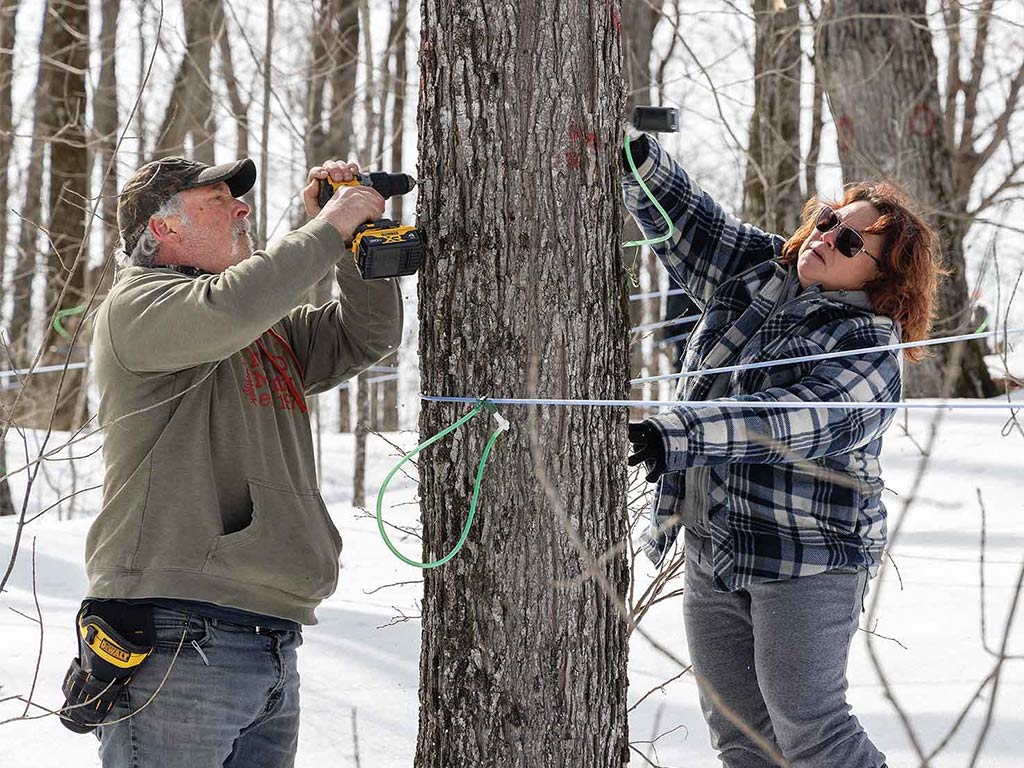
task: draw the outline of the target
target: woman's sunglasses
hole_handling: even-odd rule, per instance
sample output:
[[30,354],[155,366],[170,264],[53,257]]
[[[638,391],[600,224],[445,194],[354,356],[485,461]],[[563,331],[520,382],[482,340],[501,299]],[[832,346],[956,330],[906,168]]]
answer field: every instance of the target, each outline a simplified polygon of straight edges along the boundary
[[878,258],[866,251],[863,238],[859,232],[844,224],[832,208],[826,206],[821,208],[815,219],[814,226],[819,232],[823,234],[834,229],[839,228],[835,241],[835,247],[842,255],[848,258],[853,258],[862,251],[873,260],[881,269],[881,264]]

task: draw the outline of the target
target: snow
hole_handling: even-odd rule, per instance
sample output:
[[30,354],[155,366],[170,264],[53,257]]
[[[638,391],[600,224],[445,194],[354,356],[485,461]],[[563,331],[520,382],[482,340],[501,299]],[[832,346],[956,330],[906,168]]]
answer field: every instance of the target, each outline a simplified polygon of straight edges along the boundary
[[[979,576],[980,494],[986,513],[985,602],[988,646],[998,648],[1024,547],[1024,501],[1017,487],[1024,457],[1024,437],[1016,431],[1003,436],[1004,412],[949,412],[944,416],[919,500],[911,507],[893,555],[902,577],[902,589],[893,569],[887,568],[876,633],[896,640],[875,639],[876,645],[898,701],[906,709],[926,750],[937,744],[994,663],[981,644]],[[350,487],[353,450],[351,435],[323,434],[324,495],[345,540],[340,590],[319,609],[320,624],[306,630],[300,657],[303,709],[297,766],[354,766],[353,718],[363,765],[411,766],[415,747],[420,625],[414,617],[418,615],[419,583],[373,589],[420,577],[388,553],[371,518],[351,506]],[[29,526],[7,594],[0,596],[0,628],[6,640],[0,662],[0,698],[29,692],[39,647],[38,626],[14,611],[34,616],[31,558],[32,540],[36,542],[37,588],[45,631],[36,700],[48,708],[60,705],[59,685],[73,649],[72,620],[85,586],[83,555],[88,516],[58,521],[54,509]],[[717,767],[698,706],[695,682],[687,675],[646,699],[630,716],[631,740],[641,741],[682,726],[657,741],[657,759],[666,766]],[[0,725],[0,750],[6,766],[99,766],[95,737],[71,734],[52,717]],[[874,740],[888,755],[890,766],[918,764],[867,657],[864,631],[854,639],[850,665],[850,702]],[[990,768],[1018,767],[1024,739],[1024,660],[1005,662],[994,717],[980,765]],[[915,411],[889,428],[884,451],[888,505],[895,524],[918,467],[933,413]],[[677,673],[673,664],[635,635],[630,656],[630,703]],[[677,655],[687,658],[679,599],[655,606],[642,625]],[[986,693],[947,748],[931,764],[936,768],[967,765],[989,699]],[[32,497],[30,515],[70,489],[69,462],[46,462],[47,480]],[[415,517],[412,483],[400,474],[389,491],[389,521],[409,524]],[[372,435],[369,488],[374,492],[396,459],[396,450]],[[99,454],[76,460],[79,488],[94,484],[99,474]],[[15,529],[12,519],[0,520],[0,560],[8,560]],[[1024,654],[1019,611],[1008,653]],[[0,705],[0,720],[20,715],[25,705],[11,700]],[[13,434],[8,444],[11,466],[24,448]],[[417,555],[418,541],[395,534],[401,548]],[[81,494],[78,509],[95,509],[97,493]],[[387,435],[405,447],[415,444],[413,432]],[[640,562],[637,578],[647,584],[653,570]],[[79,457],[98,444],[92,438],[75,450]],[[24,472],[15,478],[14,494],[20,498]],[[654,758],[648,745],[636,745]]]

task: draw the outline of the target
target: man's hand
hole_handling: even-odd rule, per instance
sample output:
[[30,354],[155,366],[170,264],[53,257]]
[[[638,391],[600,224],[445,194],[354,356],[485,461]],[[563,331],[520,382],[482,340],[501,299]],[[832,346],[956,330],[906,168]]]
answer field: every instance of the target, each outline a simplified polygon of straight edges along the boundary
[[310,169],[307,179],[308,184],[303,191],[303,200],[307,215],[321,219],[332,225],[341,235],[346,243],[350,243],[354,232],[361,224],[381,218],[384,211],[384,201],[380,194],[370,187],[360,186],[340,187],[328,203],[321,210],[317,201],[320,180],[330,178],[336,181],[352,181],[359,170],[358,164],[352,163],[345,164],[337,161],[330,161]]
[[641,463],[645,463],[647,471],[646,482],[654,482],[666,471],[665,454],[663,443],[657,428],[646,422],[628,423],[628,437],[633,451],[628,458],[628,466],[635,466]]

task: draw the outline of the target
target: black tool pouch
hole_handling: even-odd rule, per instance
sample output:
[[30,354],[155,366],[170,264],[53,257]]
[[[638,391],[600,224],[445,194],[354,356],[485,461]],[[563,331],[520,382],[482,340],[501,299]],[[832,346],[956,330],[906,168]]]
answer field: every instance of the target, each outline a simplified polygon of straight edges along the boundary
[[104,721],[130,682],[133,675],[154,649],[154,632],[151,606],[117,601],[87,601],[82,604],[76,619],[79,654],[72,662],[62,686],[66,702],[60,713],[62,723],[73,732],[87,733]]

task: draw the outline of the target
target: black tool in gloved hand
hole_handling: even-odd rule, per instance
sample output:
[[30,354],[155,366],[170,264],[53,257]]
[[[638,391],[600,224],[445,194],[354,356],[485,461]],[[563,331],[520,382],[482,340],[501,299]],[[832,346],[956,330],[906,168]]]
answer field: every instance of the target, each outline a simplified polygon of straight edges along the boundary
[[76,733],[88,733],[104,721],[128,685],[133,675],[153,651],[154,635],[151,606],[113,601],[87,601],[83,604],[76,618],[79,654],[72,662],[62,685],[65,703],[60,712],[61,723]]
[[628,457],[628,466],[636,466],[641,463],[645,464],[647,471],[646,482],[654,482],[666,471],[665,450],[661,436],[656,427],[646,421],[628,423],[628,437],[633,452]]

